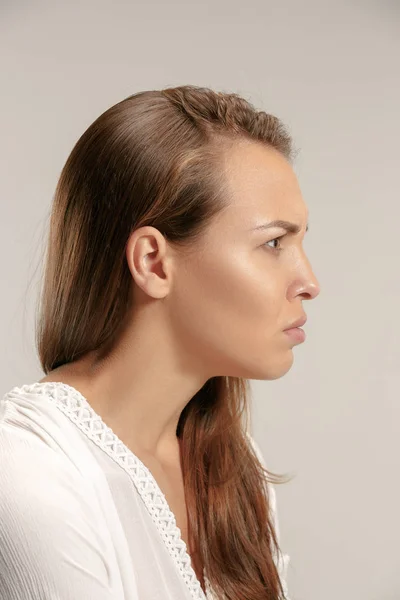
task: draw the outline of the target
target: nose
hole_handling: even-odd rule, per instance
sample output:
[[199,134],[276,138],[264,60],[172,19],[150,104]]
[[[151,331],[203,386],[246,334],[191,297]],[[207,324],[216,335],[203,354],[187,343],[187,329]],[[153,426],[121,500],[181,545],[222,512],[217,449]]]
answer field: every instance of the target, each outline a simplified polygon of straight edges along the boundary
[[320,285],[318,280],[315,274],[307,257],[304,257],[304,265],[301,276],[297,278],[292,289],[292,295],[295,297],[300,295],[304,299],[308,300],[316,298],[320,292]]
[[318,281],[313,271],[311,271],[311,275],[308,279],[301,294],[305,299],[314,299],[319,295],[320,291],[320,286]]

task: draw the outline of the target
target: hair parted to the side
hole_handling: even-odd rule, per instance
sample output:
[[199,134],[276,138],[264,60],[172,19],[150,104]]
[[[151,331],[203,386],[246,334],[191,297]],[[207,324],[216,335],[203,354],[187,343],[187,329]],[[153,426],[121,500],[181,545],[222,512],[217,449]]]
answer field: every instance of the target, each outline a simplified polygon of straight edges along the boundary
[[[191,241],[201,234],[226,202],[224,177],[222,168],[224,151],[230,144],[247,139],[275,148],[291,161],[293,157],[292,141],[285,127],[277,117],[255,109],[251,103],[238,95],[189,85],[133,94],[107,110],[90,125],[74,146],[62,170],[53,199],[43,281],[36,316],[36,344],[41,365],[45,374],[94,350],[108,351],[112,346],[128,313],[132,279],[125,257],[126,243],[133,230],[145,225],[156,227],[171,244],[177,244],[185,252],[190,252]],[[285,483],[288,477],[268,471],[259,459],[247,433],[251,398],[249,381],[238,377],[222,376],[209,379],[182,411],[177,430],[182,452],[182,464],[191,547],[196,548],[217,597],[232,600],[279,600],[285,597],[276,561],[281,552],[274,525],[268,482]]]

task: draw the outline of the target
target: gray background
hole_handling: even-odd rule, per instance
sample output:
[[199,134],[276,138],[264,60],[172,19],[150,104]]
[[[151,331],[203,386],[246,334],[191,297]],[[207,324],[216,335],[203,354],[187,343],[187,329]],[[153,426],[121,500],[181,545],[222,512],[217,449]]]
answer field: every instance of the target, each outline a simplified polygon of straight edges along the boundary
[[310,214],[310,229],[304,244],[322,288],[319,298],[304,305],[309,317],[306,343],[294,348],[295,362],[290,372],[279,381],[252,381],[254,434],[272,471],[295,474],[295,480],[277,488],[282,548],[292,556],[288,579],[292,600],[400,600],[399,509],[400,505],[399,456],[400,437],[398,319],[400,297],[398,236],[400,212],[399,204],[400,10],[397,2],[260,1],[142,2],[84,0],[70,2],[2,2],[0,31],[1,99],[0,255],[1,265],[0,373],[2,390],[43,377],[34,350],[33,323],[49,209],[59,173],[75,141],[92,121],[109,106],[138,90],[190,83],[243,94],[258,107],[278,115],[288,124],[300,152],[295,167]]

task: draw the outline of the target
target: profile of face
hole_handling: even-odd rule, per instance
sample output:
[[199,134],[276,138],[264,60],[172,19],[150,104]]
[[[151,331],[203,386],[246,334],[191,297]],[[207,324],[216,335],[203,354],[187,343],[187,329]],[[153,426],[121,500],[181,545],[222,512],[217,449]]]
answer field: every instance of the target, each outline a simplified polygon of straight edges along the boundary
[[[319,285],[302,245],[308,224],[308,212],[295,174],[289,162],[278,152],[261,144],[248,141],[234,145],[225,159],[228,190],[227,206],[214,219],[190,253],[174,254],[166,261],[167,245],[160,245],[158,249],[165,273],[160,294],[164,296],[162,310],[167,311],[170,328],[176,336],[174,346],[179,347],[185,362],[210,377],[222,375],[256,379],[278,379],[289,370],[293,362],[293,347],[301,342],[284,330],[306,313],[303,301],[315,298],[319,293]],[[286,231],[282,224],[266,228],[269,223],[280,220],[296,225],[299,231]]]

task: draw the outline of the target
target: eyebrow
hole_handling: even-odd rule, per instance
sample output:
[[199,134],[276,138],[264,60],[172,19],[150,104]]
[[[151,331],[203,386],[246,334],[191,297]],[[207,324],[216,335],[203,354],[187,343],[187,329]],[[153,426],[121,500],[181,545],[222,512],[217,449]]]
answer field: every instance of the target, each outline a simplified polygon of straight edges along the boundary
[[[288,233],[296,234],[301,231],[301,227],[297,224],[288,221],[282,220],[274,220],[274,221],[267,223],[262,224],[252,229],[253,231],[269,229],[274,227],[281,228],[285,229]],[[306,227],[306,233],[309,229],[309,223]]]

